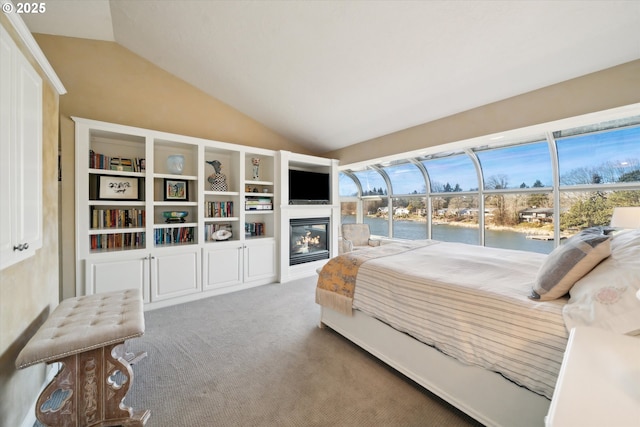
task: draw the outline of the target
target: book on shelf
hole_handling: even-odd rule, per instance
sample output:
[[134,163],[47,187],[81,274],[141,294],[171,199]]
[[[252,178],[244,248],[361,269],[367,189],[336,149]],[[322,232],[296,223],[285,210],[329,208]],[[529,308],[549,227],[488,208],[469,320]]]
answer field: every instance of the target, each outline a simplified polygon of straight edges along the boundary
[[233,201],[212,201],[210,202],[206,202],[205,207],[205,216],[211,218],[233,217]]
[[121,158],[120,161],[120,170],[132,172],[134,171],[132,159]]
[[271,198],[257,197],[250,197],[245,200],[245,210],[273,210],[273,204]]
[[163,245],[179,243],[194,243],[195,233],[194,227],[176,227],[174,228],[161,228],[155,230],[155,237],[154,235],[156,245]]
[[114,157],[113,156],[110,160],[110,165],[109,169],[112,170],[123,170],[120,162],[120,158]]
[[144,227],[146,222],[145,217],[145,210],[133,208],[131,209],[104,209],[92,207],[91,210],[91,229],[116,228],[135,228]]
[[90,247],[92,250],[105,249],[129,249],[144,248],[145,244],[145,232],[134,232],[132,233],[118,233],[112,234],[90,235]]
[[89,168],[94,169],[99,169],[119,171],[138,172],[144,172],[146,169],[146,163],[145,159],[136,157],[132,159],[128,158],[112,157],[98,153],[93,150],[89,150]]
[[250,237],[261,236],[265,235],[265,224],[261,222],[254,222],[250,223],[245,223],[245,236]]

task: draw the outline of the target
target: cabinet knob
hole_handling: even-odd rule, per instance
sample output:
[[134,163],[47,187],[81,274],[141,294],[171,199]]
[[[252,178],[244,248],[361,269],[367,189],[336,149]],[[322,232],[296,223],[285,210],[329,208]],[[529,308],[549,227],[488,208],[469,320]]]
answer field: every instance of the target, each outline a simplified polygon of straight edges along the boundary
[[16,250],[21,251],[28,249],[29,246],[28,243],[21,243],[23,244],[19,244],[13,247],[13,250],[16,251]]

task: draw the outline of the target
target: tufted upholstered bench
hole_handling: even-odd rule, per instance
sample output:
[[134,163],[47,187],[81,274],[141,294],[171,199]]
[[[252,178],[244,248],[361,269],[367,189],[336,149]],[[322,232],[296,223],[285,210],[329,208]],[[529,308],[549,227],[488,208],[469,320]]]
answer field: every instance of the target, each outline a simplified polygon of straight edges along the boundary
[[151,413],[147,410],[136,412],[122,403],[133,381],[132,365],[146,356],[145,352],[135,355],[125,351],[125,340],[143,335],[144,327],[143,299],[140,290],[125,290],[66,299],[62,301],[18,355],[15,366],[22,368],[44,362],[48,364],[58,362],[62,364],[60,371],[39,396],[36,406],[36,418],[46,426],[72,426],[76,427],[95,426],[143,426]]

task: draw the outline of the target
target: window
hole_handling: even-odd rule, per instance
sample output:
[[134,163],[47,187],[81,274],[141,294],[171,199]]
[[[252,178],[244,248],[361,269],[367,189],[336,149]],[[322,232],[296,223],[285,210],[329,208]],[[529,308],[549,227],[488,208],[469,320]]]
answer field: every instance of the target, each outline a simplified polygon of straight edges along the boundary
[[341,207],[341,224],[350,223],[357,223],[357,217],[358,201],[341,201],[340,205]]
[[[637,126],[601,132],[595,132],[557,139],[557,146],[561,186],[592,184],[604,184],[622,182],[640,182],[640,126]],[[558,132],[557,136],[561,136],[564,132]]]
[[478,197],[469,195],[457,196],[447,196],[440,195],[432,197],[432,239],[444,241],[458,242],[472,244],[479,244],[478,207]]
[[478,178],[476,170],[470,157],[466,154],[461,152],[456,153],[448,153],[442,157],[432,156],[422,161],[428,173],[431,183],[430,191],[434,193],[466,191],[478,191]]
[[430,179],[431,201],[432,238],[437,240],[479,244],[478,223],[478,199],[476,195],[458,195],[454,193],[467,192],[477,192],[479,187],[478,182],[478,175],[471,157],[463,151],[430,156],[422,160]]
[[[352,173],[361,184],[362,194],[353,198],[354,182],[340,180],[345,221],[361,219],[370,225],[373,234],[405,239],[432,239],[548,253],[570,236],[587,227],[609,224],[615,206],[640,206],[640,115],[631,115],[597,123],[581,123],[587,116],[565,121],[580,124],[563,130],[549,129],[541,133],[539,125],[533,134],[526,136],[526,129],[515,130],[503,136],[510,139],[476,138],[465,146],[463,140],[442,148],[443,152],[399,160],[386,163],[378,161],[368,169]],[[640,104],[632,107],[640,112]],[[427,176],[422,173],[420,165],[424,167]]]
[[403,162],[403,163],[383,167],[383,171],[387,174],[391,183],[392,195],[425,194],[426,190],[425,180],[422,174],[416,165],[412,163]]
[[379,196],[388,194],[387,186],[383,178],[380,173],[372,169],[366,169],[366,170],[354,172],[354,174],[360,183],[362,190],[362,196]]
[[596,226],[604,226],[609,225],[614,207],[623,206],[640,206],[640,190],[617,190],[615,191],[562,191],[560,194],[560,209],[562,213],[560,215],[560,227],[561,237],[568,237],[585,228]]
[[368,198],[363,201],[364,218],[363,222],[370,225],[370,231],[372,235],[385,236],[389,236],[388,209],[387,198]]
[[540,142],[490,149],[476,152],[482,168],[485,189],[507,189],[541,187],[552,187],[552,179],[551,163],[548,143],[544,140]]
[[420,197],[401,197],[392,199],[393,213],[392,219],[393,233],[394,238],[415,240],[416,239],[427,239],[426,202],[425,196]]
[[351,177],[344,173],[339,173],[339,197],[356,197],[360,194],[357,186],[355,182]]
[[538,193],[498,193],[485,196],[485,245],[498,248],[525,250],[542,253],[550,253],[554,248],[554,219],[553,198],[549,191]]

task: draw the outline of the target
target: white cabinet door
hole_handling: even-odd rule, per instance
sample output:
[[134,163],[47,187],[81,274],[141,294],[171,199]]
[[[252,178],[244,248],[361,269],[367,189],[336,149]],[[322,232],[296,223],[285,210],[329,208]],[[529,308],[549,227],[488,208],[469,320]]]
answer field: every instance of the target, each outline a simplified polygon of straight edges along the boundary
[[144,301],[149,302],[149,257],[133,257],[129,256],[116,259],[111,258],[107,260],[86,260],[86,289],[84,294],[88,295],[92,294],[130,289],[141,289],[143,294]]
[[0,165],[0,185],[3,193],[1,197],[3,212],[0,241],[0,268],[14,264],[34,255],[36,250],[42,247],[42,79],[23,55],[19,51],[3,27],[0,36],[0,50],[3,59],[0,71],[2,98],[0,102],[0,144],[1,148]]
[[20,187],[16,193],[20,211],[17,217],[17,241],[28,243],[30,250],[34,251],[42,247],[42,104],[42,82],[41,78],[22,55],[18,55],[16,72],[18,80],[17,93],[17,107],[15,165],[17,170]]
[[191,248],[184,247],[174,250],[170,249],[157,251],[152,255],[151,264],[151,287],[152,293],[151,297],[152,301],[158,301],[198,292],[201,290],[200,279],[201,275],[199,248]]
[[276,275],[276,264],[275,260],[276,254],[275,241],[271,239],[266,240],[258,240],[246,243],[245,247],[244,268],[244,275],[245,281],[251,281],[260,279],[271,278]]
[[207,290],[221,288],[241,284],[243,279],[242,272],[242,247],[240,243],[234,242],[233,244],[227,245],[223,243],[218,245],[225,245],[211,248],[207,248],[203,250],[204,264],[203,274],[204,278],[204,289]]
[[12,200],[12,190],[14,186],[14,177],[12,163],[12,158],[13,110],[13,92],[14,88],[12,83],[14,59],[16,52],[13,44],[5,30],[0,26],[0,69],[0,185],[2,189],[0,193],[0,204],[3,208],[4,216],[0,221],[0,260],[2,267],[12,264],[5,258],[13,258],[14,235],[13,222],[14,208]]

